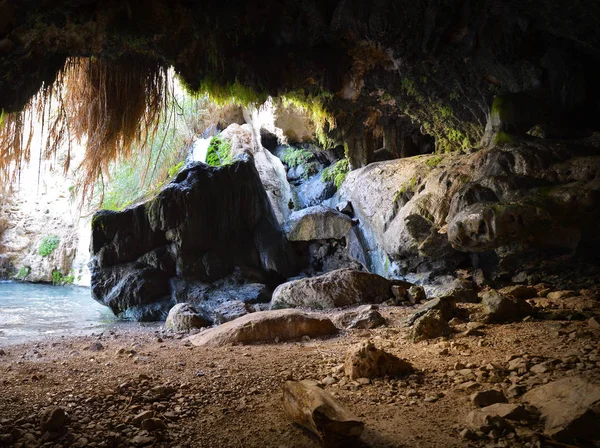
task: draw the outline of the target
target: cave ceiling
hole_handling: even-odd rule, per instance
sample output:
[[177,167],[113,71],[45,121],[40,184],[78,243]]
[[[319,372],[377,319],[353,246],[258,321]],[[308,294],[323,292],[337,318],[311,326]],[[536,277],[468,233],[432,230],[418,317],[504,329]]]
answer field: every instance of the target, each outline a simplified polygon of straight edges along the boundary
[[597,0],[562,1],[532,0],[427,0],[304,0],[202,1],[187,0],[117,1],[81,0],[0,0],[0,109],[6,112],[19,111],[42,86],[51,84],[69,57],[93,57],[117,61],[124,58],[172,66],[192,90],[207,86],[241,84],[262,95],[278,95],[299,91],[322,100],[337,120],[340,141],[376,126],[410,124],[437,138],[444,150],[462,149],[476,143],[482,137],[494,96],[509,93],[525,96],[526,113],[536,116],[530,122],[550,124],[555,127],[597,130],[599,126],[600,4]]

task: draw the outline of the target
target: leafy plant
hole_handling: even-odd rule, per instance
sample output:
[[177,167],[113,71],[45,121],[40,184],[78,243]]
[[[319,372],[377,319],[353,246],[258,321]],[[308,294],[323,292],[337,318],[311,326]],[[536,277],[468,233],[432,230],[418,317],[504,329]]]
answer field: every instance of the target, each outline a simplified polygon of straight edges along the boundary
[[339,189],[345,180],[347,175],[350,171],[349,159],[345,158],[338,161],[334,164],[329,167],[325,168],[322,173],[322,179],[325,183],[326,181],[333,182],[337,189]]
[[282,157],[282,161],[291,168],[306,164],[313,157],[313,153],[305,149],[299,148],[287,148]]
[[51,255],[58,246],[60,242],[60,238],[56,236],[47,236],[42,239],[42,241],[38,250],[39,255],[45,257]]
[[217,167],[229,164],[232,162],[231,150],[231,146],[229,142],[225,140],[220,136],[215,136],[211,141],[207,151],[206,162],[208,165]]
[[73,284],[75,277],[73,273],[71,273],[68,275],[63,275],[60,271],[55,269],[52,273],[52,284],[56,286],[62,286],[66,285]]
[[31,267],[27,266],[22,266],[16,275],[15,278],[22,280],[26,278],[31,272]]

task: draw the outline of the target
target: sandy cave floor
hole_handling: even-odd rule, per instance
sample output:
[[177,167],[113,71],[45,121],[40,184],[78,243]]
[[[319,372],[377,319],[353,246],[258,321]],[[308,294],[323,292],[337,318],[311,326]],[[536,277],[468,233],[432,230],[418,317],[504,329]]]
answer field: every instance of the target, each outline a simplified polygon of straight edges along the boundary
[[[332,339],[221,348],[194,348],[180,335],[170,335],[154,328],[118,329],[95,336],[64,338],[42,342],[1,347],[0,358],[0,434],[18,434],[17,446],[48,446],[275,447],[318,447],[318,440],[305,430],[290,423],[283,412],[281,402],[283,383],[290,379],[311,379],[319,382],[331,375],[338,382],[324,387],[364,421],[366,427],[361,439],[364,446],[377,447],[532,446],[540,446],[536,434],[541,427],[519,427],[516,436],[500,441],[467,441],[460,437],[468,412],[475,408],[468,397],[473,391],[509,387],[511,381],[490,385],[476,375],[492,363],[506,364],[511,357],[526,355],[533,363],[550,358],[563,360],[554,371],[542,374],[527,373],[518,380],[530,386],[575,374],[600,379],[600,331],[591,329],[586,321],[532,321],[501,325],[485,325],[478,336],[464,336],[458,333],[452,339],[414,343],[408,342],[400,321],[413,310],[405,307],[381,307],[389,326],[380,329],[344,331]],[[350,345],[369,339],[379,347],[410,361],[419,373],[405,378],[375,380],[364,385],[345,380],[339,368]],[[65,408],[69,413],[68,433],[55,440],[39,431],[39,413],[51,404]],[[149,433],[132,424],[133,417],[146,409],[168,424],[168,429]],[[479,389],[463,389],[469,380],[477,380]],[[94,352],[88,347],[98,341],[104,349]],[[456,332],[465,331],[465,323],[454,327]]]

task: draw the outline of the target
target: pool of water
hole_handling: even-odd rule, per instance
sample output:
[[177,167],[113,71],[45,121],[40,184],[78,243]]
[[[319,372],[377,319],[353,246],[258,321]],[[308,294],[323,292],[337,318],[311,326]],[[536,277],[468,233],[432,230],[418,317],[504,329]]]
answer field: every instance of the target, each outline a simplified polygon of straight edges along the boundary
[[72,286],[58,287],[49,285],[8,282],[0,282],[0,345],[36,340],[51,336],[88,334],[94,332],[99,332],[115,324],[117,320],[111,310],[92,299],[89,288]]

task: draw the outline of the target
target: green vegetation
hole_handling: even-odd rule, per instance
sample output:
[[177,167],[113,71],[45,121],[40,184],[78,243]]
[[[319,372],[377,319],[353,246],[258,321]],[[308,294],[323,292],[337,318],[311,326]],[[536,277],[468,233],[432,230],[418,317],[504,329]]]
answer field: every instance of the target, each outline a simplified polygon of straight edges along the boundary
[[336,128],[336,122],[333,115],[326,107],[325,103],[331,100],[334,96],[330,93],[319,89],[313,93],[308,93],[301,89],[295,91],[287,92],[282,98],[283,107],[288,107],[292,106],[299,110],[307,113],[316,126],[316,135],[318,140],[324,149],[330,149],[337,143],[328,137],[328,132]]
[[313,158],[313,153],[305,149],[299,148],[287,148],[282,157],[282,161],[291,168],[296,167],[300,165],[305,165],[309,160]]
[[515,142],[515,140],[516,140],[514,136],[506,132],[502,131],[498,131],[494,136],[493,138],[492,145],[495,146],[499,145],[503,145]]
[[349,159],[345,158],[338,161],[334,164],[329,167],[325,168],[322,173],[322,180],[325,182],[329,181],[334,183],[335,187],[339,189],[345,180],[347,175],[350,171]]
[[416,177],[412,177],[409,181],[402,185],[400,189],[398,190],[393,199],[393,203],[398,202],[398,201],[402,195],[406,193],[413,192],[413,194],[416,189],[417,183],[418,182]]
[[187,150],[195,135],[205,128],[205,119],[212,117],[211,104],[206,97],[191,97],[187,95],[177,95],[172,99],[171,108],[172,112],[161,117],[156,133],[148,138],[145,146],[141,148],[135,148],[130,159],[117,161],[109,166],[108,176],[97,183],[94,191],[93,206],[98,209],[120,211],[131,205],[144,200],[161,189],[164,184],[177,175],[183,166]]
[[428,167],[432,169],[436,167],[443,161],[443,157],[439,155],[437,155],[430,158],[425,162]]
[[31,272],[31,267],[27,266],[22,266],[16,275],[15,278],[20,280],[24,280]]
[[60,271],[55,269],[52,273],[52,284],[56,286],[62,286],[66,285],[73,284],[74,280],[75,280],[75,276],[72,272],[68,275],[63,275]]
[[45,257],[51,255],[58,246],[60,242],[60,238],[56,236],[47,236],[43,238],[38,250],[39,255]]
[[212,139],[207,151],[206,162],[208,165],[217,167],[227,165],[232,163],[231,146],[229,142],[225,140],[221,137],[217,135]]

